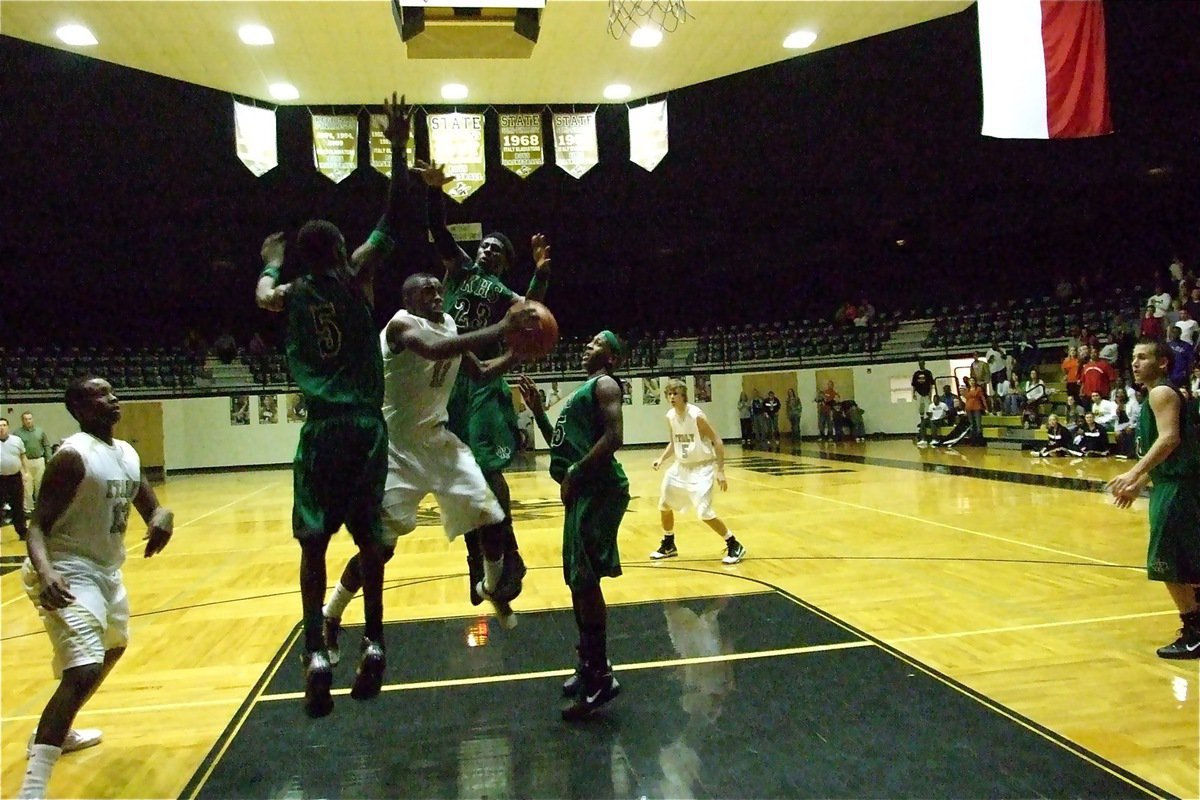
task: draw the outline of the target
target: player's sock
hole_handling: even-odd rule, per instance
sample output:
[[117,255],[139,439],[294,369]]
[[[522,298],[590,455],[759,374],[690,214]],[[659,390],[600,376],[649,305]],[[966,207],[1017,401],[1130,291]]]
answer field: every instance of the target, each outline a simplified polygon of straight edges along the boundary
[[500,579],[503,569],[503,558],[493,561],[485,557],[484,562],[484,573],[483,588],[487,594],[491,594],[495,589]]
[[36,744],[31,749],[31,754],[27,763],[27,767],[22,785],[18,795],[19,798],[46,798],[47,786],[52,771],[62,752],[61,748],[52,745]]
[[734,539],[734,535],[732,531],[727,529],[727,533],[723,537],[727,542],[732,539]]
[[335,586],[331,595],[328,601],[323,608],[323,613],[324,617],[329,618],[340,619],[355,593],[348,590],[339,581]]

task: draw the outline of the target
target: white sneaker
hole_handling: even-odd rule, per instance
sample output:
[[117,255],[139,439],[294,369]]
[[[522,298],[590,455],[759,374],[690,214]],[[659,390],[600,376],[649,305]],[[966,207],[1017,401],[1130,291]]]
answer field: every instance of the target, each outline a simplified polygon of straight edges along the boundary
[[925,440],[919,440],[916,444],[916,446],[921,447],[926,447],[930,444]]
[[[81,750],[95,746],[101,743],[103,735],[101,729],[69,729],[61,749],[64,754]],[[27,747],[27,758],[31,757],[36,735],[36,729],[30,737]]]

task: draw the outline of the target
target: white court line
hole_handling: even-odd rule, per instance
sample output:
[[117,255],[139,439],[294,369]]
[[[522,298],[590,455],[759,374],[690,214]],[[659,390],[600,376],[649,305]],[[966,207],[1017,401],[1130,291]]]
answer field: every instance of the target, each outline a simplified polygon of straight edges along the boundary
[[[739,661],[876,646],[874,641],[856,640],[849,642],[788,648],[773,650],[684,658],[628,664],[614,664],[612,669],[624,672],[711,663]],[[425,681],[387,685],[382,688],[382,692],[404,691],[531,680],[556,677],[564,677],[573,674],[574,669],[557,669],[543,671]],[[299,699],[304,697],[304,692],[291,692],[273,695],[264,695],[259,698],[259,702],[267,702]],[[334,690],[333,696],[348,695],[351,690],[347,688]]]
[[[187,521],[174,526],[175,530],[194,524],[204,519],[234,506],[252,497],[269,489],[275,488],[280,482],[276,481],[246,494],[221,506],[215,508]],[[27,598],[23,592],[13,598],[0,604],[0,610],[18,601]],[[144,549],[144,538],[126,547],[126,553],[128,554],[138,549]]]
[[1014,545],[1038,550],[1073,559],[1087,561],[1105,566],[1120,567],[1124,565],[1067,551],[977,531],[950,524],[893,511],[886,510],[851,502],[808,493],[785,487],[776,487],[741,478],[743,482],[766,489],[789,492],[807,498],[815,499],[852,508],[895,517],[924,525],[929,525]]
[[889,644],[893,645],[905,643],[976,636],[1018,632],[1039,629],[1094,624],[1162,616],[1178,616],[1178,611],[1165,611],[1143,612],[1110,616],[1029,624],[943,633],[891,638],[884,640]]

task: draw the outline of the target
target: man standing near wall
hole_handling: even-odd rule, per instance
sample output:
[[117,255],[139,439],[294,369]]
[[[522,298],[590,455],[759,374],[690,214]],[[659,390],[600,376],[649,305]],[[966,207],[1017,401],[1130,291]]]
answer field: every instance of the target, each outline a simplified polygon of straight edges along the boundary
[[27,533],[24,499],[24,477],[27,473],[27,469],[24,442],[15,435],[10,435],[8,419],[0,418],[0,506],[7,502],[11,510],[13,523],[20,540],[25,541]]
[[33,413],[25,412],[21,416],[22,426],[14,432],[24,442],[26,462],[28,468],[24,485],[25,513],[31,514],[36,504],[47,460],[50,455],[50,443],[44,430],[34,424]]
[[934,387],[934,376],[925,366],[924,358],[918,360],[918,369],[914,371],[911,381],[913,403],[915,403],[918,416],[918,446],[926,446],[928,442],[923,431],[923,422],[929,411]]

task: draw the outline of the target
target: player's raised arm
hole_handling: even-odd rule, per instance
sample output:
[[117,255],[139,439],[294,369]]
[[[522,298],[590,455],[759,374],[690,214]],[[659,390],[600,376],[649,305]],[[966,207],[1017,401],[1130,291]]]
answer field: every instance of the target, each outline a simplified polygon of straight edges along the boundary
[[526,375],[521,375],[518,380],[518,387],[526,404],[534,416],[535,422],[547,443],[553,442],[553,428],[550,424],[539,393],[533,380]]
[[384,104],[385,126],[383,132],[390,142],[392,151],[392,170],[385,210],[375,229],[364,243],[355,250],[350,261],[352,269],[369,302],[373,302],[373,279],[378,266],[394,248],[405,216],[411,213],[409,198],[409,180],[406,149],[411,119],[411,108],[406,104],[404,96],[397,98],[395,91],[390,102],[385,97]]
[[543,302],[548,289],[551,270],[551,250],[548,240],[544,234],[538,233],[531,238],[531,246],[535,264],[535,271],[526,292],[526,298]]
[[471,259],[454,239],[446,224],[443,186],[451,180],[445,177],[440,166],[435,163],[429,165],[419,164],[419,171],[427,189],[426,213],[428,230],[436,250],[445,268],[445,281],[449,282],[460,275]]
[[285,236],[283,232],[277,232],[270,235],[265,239],[261,248],[261,253],[264,266],[257,283],[255,295],[256,302],[259,307],[274,312],[279,312],[283,310],[286,297],[291,284],[279,284],[285,250]]

